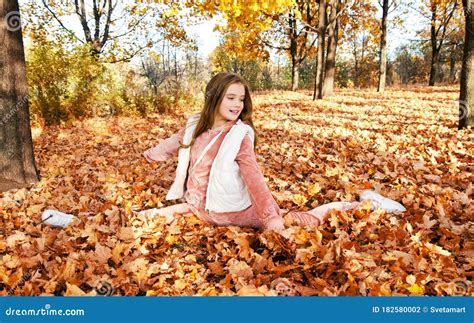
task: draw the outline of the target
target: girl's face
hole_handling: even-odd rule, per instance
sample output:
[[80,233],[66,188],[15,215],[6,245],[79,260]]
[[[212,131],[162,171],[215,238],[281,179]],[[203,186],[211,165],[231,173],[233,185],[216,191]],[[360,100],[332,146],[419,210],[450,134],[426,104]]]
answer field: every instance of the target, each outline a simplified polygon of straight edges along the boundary
[[232,83],[228,88],[226,92],[218,109],[217,114],[215,118],[214,127],[222,125],[228,121],[233,121],[237,119],[242,111],[244,107],[245,89],[244,85],[240,83]]

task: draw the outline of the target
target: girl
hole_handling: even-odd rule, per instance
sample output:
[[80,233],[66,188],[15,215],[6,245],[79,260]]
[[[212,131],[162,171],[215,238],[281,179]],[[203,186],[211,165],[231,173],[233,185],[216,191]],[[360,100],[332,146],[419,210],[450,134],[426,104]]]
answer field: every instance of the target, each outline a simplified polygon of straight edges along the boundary
[[[219,73],[212,78],[206,87],[204,107],[200,113],[191,117],[188,121],[186,127],[169,138],[162,141],[159,145],[144,152],[144,156],[148,162],[164,161],[178,154],[178,163],[175,180],[166,196],[167,200],[184,198],[186,203],[178,204],[165,208],[143,211],[142,214],[166,216],[168,222],[172,221],[175,213],[193,213],[203,220],[218,225],[250,226],[267,230],[284,230],[282,212],[273,198],[266,184],[255,157],[254,148],[257,140],[252,120],[253,107],[248,85],[240,76],[230,73]],[[358,206],[361,202],[334,202],[316,208],[307,212],[290,212],[287,216],[295,219],[300,225],[320,225],[331,209],[349,210]],[[363,191],[360,200],[372,199],[374,207],[382,207],[390,211],[404,211],[404,207],[393,201],[386,199],[372,191]]]

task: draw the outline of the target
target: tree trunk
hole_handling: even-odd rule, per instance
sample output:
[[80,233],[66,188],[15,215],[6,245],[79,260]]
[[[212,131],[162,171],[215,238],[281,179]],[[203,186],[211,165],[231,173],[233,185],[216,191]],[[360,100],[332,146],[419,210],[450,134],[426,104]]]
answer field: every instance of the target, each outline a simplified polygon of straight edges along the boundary
[[437,71],[439,56],[439,48],[437,44],[436,23],[437,8],[435,3],[433,1],[431,9],[432,10],[431,27],[431,44],[432,50],[430,72],[429,82],[429,86],[434,86],[436,81]]
[[291,89],[292,91],[296,91],[298,89],[299,85],[299,65],[296,61],[292,63],[292,85]]
[[338,29],[339,25],[337,16],[339,9],[340,0],[332,0],[331,5],[330,22],[328,34],[327,56],[326,60],[324,76],[324,81],[323,88],[322,92],[323,96],[332,96],[334,87],[335,67],[335,62],[337,49],[338,35]]
[[324,65],[325,43],[325,33],[327,22],[327,18],[326,13],[327,5],[326,0],[320,0],[318,12],[319,12],[318,33],[318,41],[317,64],[315,79],[315,85],[313,97],[313,100],[322,99],[322,93],[324,72]]
[[354,85],[357,85],[359,77],[359,54],[358,56],[359,51],[357,43],[357,40],[354,38],[352,45],[353,45],[352,52],[354,60],[354,66],[353,77],[353,81]]
[[0,136],[0,191],[16,188],[24,187],[31,183],[39,181],[39,177],[35,162],[29,117],[28,96],[24,51],[18,0],[1,0],[0,5],[0,38],[3,42],[0,48],[0,121],[1,125]]
[[450,59],[449,57],[449,80],[447,80],[451,83],[456,83],[456,58],[454,55],[451,55]]
[[382,18],[381,33],[380,52],[379,73],[378,92],[383,92],[385,88],[386,78],[387,54],[387,47],[386,43],[387,33],[387,18],[389,6],[389,0],[383,0],[383,5],[382,12],[383,10]]
[[450,69],[449,76],[449,80],[447,80],[451,83],[455,83],[456,81],[456,55],[454,55],[454,54],[457,50],[457,45],[454,45],[452,50],[453,54],[452,55],[450,55],[449,62]]
[[435,48],[433,48],[432,58],[431,62],[430,71],[429,86],[434,86],[436,81],[437,81],[438,74],[439,56],[439,52],[437,47]]
[[474,116],[472,107],[474,103],[474,27],[474,16],[473,12],[474,8],[474,3],[470,0],[463,0],[465,19],[465,37],[461,75],[460,98],[460,112],[458,129],[469,127],[474,127]]
[[289,16],[289,22],[290,30],[289,28],[290,38],[290,52],[292,64],[292,83],[291,90],[296,91],[299,86],[299,62],[297,56],[297,27],[295,15],[293,11],[290,11]]

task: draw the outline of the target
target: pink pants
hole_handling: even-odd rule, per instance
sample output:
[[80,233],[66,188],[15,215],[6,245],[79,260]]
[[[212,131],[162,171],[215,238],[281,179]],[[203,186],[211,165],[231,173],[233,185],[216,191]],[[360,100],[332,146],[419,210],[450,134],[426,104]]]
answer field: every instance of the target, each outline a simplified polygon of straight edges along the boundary
[[[315,208],[309,211],[303,212],[289,212],[287,216],[296,220],[301,225],[319,225],[323,223],[330,210],[334,209],[344,211],[350,210],[356,208],[361,202],[332,202]],[[143,214],[150,215],[150,216],[157,215],[165,216],[168,223],[172,222],[176,213],[182,214],[187,213],[197,213],[186,203],[182,203],[159,209],[154,209],[143,211]],[[242,223],[230,223],[227,225],[237,225],[241,227]],[[202,219],[208,222],[213,222],[208,217]],[[202,217],[198,214],[195,214],[199,217]]]

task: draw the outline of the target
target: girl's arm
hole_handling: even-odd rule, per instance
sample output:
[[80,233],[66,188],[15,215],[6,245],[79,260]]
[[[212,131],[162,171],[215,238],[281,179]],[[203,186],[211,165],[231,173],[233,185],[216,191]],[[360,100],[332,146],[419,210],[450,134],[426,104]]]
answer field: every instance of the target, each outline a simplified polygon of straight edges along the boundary
[[244,140],[243,140],[238,154],[236,160],[239,165],[241,174],[250,196],[253,205],[259,218],[263,224],[264,228],[268,230],[280,230],[284,229],[283,220],[280,209],[270,192],[257,162],[252,143],[249,137],[245,136]]
[[161,141],[159,145],[156,146],[145,151],[143,155],[148,162],[159,161],[165,161],[173,156],[177,155],[180,144],[178,143],[183,140],[184,133],[185,129],[181,129],[178,133],[174,134],[170,137]]

